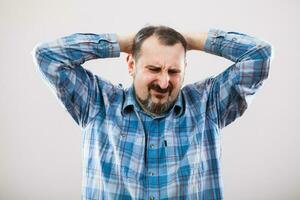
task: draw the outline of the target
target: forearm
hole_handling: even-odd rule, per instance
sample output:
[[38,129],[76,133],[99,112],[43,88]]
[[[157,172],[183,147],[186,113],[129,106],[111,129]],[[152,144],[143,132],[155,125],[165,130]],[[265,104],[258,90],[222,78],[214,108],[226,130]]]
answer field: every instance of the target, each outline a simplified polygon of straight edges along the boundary
[[36,64],[44,75],[51,83],[56,84],[61,77],[65,77],[65,73],[69,73],[74,69],[81,66],[85,62],[92,59],[114,57],[118,57],[120,54],[119,46],[117,42],[114,34],[103,34],[99,35],[95,34],[73,34],[68,36],[56,39],[56,40],[36,45],[32,53]]
[[239,63],[252,60],[252,61],[257,60],[266,60],[270,59],[271,55],[271,45],[264,41],[249,35],[242,33],[230,31],[226,31],[218,29],[212,28],[208,33],[207,40],[205,44],[204,51],[208,53],[223,57],[232,61],[236,63]]
[[119,47],[116,38],[116,34],[100,34],[80,33],[76,33],[71,35],[59,38],[53,41],[40,44],[35,47],[33,51],[34,55],[37,60],[47,59],[51,60],[51,63],[59,63],[71,67],[80,65],[87,61],[92,59],[112,57],[119,57]]

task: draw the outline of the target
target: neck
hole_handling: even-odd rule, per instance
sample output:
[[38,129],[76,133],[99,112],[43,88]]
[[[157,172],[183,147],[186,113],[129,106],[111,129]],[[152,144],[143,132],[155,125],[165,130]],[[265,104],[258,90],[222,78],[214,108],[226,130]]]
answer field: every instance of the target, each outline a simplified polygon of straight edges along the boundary
[[157,117],[155,116],[159,116],[160,115],[151,112],[147,109],[145,107],[139,100],[135,95],[135,97],[138,103],[144,112],[148,114]]

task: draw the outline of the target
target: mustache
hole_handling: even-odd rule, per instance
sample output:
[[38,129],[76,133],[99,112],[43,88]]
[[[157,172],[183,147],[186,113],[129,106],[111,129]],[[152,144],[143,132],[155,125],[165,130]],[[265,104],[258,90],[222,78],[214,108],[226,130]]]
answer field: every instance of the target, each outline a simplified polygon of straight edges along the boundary
[[172,84],[169,84],[169,86],[167,88],[163,89],[158,85],[156,84],[152,84],[149,86],[149,90],[153,89],[154,90],[161,93],[166,93],[167,92],[171,93],[171,92],[173,88]]

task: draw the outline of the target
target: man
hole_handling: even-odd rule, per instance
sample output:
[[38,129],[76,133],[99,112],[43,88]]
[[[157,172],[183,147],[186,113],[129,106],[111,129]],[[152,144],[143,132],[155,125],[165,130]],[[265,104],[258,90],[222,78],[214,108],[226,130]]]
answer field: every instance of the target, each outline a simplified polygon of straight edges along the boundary
[[[230,32],[212,28],[206,33],[180,33],[173,29],[165,26],[146,26],[136,34],[124,36],[112,33],[103,34],[79,33],[60,38],[52,42],[37,45],[34,51],[35,61],[45,79],[51,86],[67,110],[83,131],[83,168],[82,199],[223,199],[223,189],[220,171],[220,130],[243,114],[253,96],[268,76],[271,54],[271,46],[266,42],[242,33]],[[227,58],[235,63],[217,76],[182,87],[187,64],[186,55],[187,50],[199,50]],[[88,60],[100,58],[119,57],[120,51],[128,54],[127,59],[128,70],[133,79],[133,85],[127,89],[117,86],[85,69],[81,65]]]

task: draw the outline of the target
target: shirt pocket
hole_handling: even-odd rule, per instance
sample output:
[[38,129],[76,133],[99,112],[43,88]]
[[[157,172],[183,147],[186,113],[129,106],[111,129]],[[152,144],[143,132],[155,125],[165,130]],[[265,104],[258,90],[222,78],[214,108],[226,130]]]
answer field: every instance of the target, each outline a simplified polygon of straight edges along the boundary
[[179,164],[179,162],[181,162],[186,155],[190,147],[190,139],[188,136],[184,135],[177,135],[176,137],[174,133],[169,134],[171,135],[166,135],[165,138],[164,142],[165,148],[165,155],[167,164]]
[[124,178],[128,178],[128,180],[135,180],[140,178],[139,175],[143,171],[143,166],[145,142],[145,137],[137,131],[138,132],[134,132],[128,131],[128,128],[115,125],[113,125],[110,130],[110,134],[109,138],[110,148],[113,149],[114,158],[116,166],[120,167],[121,174]]

